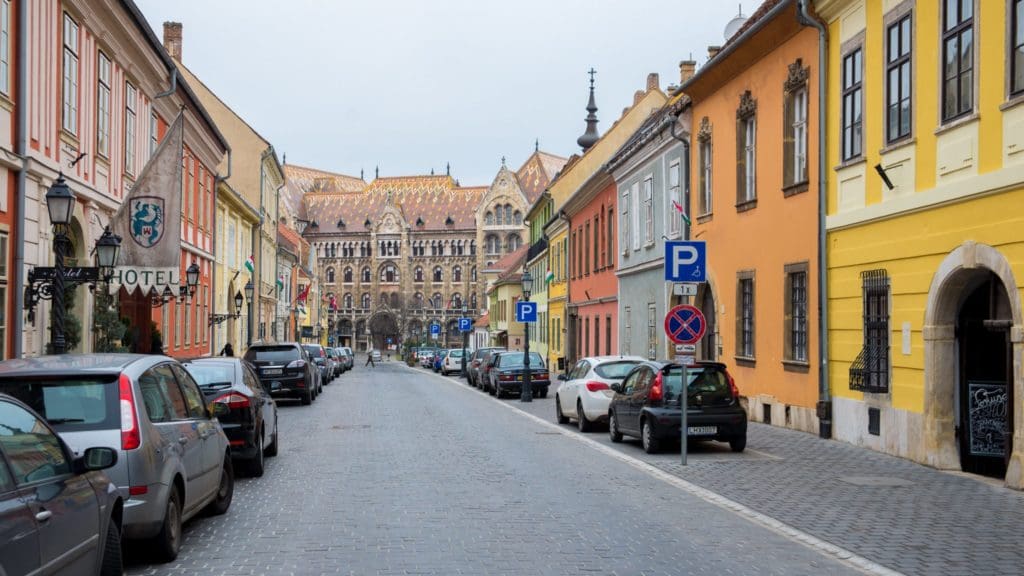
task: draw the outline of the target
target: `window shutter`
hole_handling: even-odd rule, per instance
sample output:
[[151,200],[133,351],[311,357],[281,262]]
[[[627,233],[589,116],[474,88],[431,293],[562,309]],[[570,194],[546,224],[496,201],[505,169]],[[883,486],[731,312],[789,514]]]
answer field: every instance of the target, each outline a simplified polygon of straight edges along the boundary
[[783,186],[789,186],[795,183],[795,175],[794,171],[795,153],[794,126],[795,118],[795,92],[786,92],[784,99],[783,153]]
[[737,205],[743,202],[746,196],[746,184],[745,179],[746,171],[745,158],[746,160],[745,147],[745,118],[737,118],[736,125],[736,203]]

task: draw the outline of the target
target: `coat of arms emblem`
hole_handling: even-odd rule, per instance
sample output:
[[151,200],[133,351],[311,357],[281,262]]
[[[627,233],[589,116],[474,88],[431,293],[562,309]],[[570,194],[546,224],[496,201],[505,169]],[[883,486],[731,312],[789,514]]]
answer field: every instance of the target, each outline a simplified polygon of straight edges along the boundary
[[164,233],[164,202],[162,198],[151,196],[139,196],[131,200],[130,218],[131,234],[136,243],[145,248],[150,248],[159,242]]

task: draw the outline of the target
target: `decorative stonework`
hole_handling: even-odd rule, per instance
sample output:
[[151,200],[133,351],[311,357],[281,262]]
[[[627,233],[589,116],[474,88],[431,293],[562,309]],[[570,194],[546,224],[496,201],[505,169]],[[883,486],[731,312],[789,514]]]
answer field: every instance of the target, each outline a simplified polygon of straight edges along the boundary
[[711,136],[711,128],[709,119],[707,116],[703,116],[700,122],[699,129],[697,134],[698,140],[703,142],[710,140]]
[[804,87],[807,85],[809,78],[809,67],[803,67],[802,59],[798,59],[788,66],[788,75],[784,85],[785,91],[792,92]]
[[741,96],[739,106],[736,113],[738,119],[743,119],[755,115],[757,110],[757,101],[753,99],[750,91],[746,90]]

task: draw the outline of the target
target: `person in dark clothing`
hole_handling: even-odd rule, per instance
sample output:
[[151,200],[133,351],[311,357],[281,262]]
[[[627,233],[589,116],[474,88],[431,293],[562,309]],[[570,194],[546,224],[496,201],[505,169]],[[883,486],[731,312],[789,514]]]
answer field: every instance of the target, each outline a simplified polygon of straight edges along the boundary
[[222,356],[233,357],[234,355],[233,348],[232,344],[228,341],[223,348],[220,354]]
[[364,365],[364,367],[368,365],[372,367],[375,367],[375,363],[373,359],[373,352],[369,350],[367,361]]

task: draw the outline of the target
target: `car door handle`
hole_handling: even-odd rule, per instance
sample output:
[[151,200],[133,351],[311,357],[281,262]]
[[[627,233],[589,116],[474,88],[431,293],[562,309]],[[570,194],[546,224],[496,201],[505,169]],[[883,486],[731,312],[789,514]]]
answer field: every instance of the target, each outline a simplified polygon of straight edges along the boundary
[[35,516],[36,520],[40,522],[44,522],[48,520],[52,517],[52,512],[48,510],[42,510],[37,512]]

